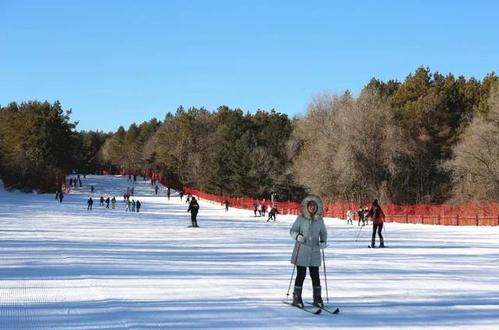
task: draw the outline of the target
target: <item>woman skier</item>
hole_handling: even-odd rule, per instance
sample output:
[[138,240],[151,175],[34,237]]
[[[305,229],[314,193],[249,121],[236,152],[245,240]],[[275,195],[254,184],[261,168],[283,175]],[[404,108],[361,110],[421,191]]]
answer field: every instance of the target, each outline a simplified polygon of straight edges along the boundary
[[324,307],[323,301],[321,295],[321,287],[319,273],[319,267],[321,264],[321,249],[325,248],[327,244],[327,230],[322,217],[323,211],[323,204],[320,197],[312,195],[305,198],[301,203],[301,215],[298,216],[290,230],[291,237],[296,241],[291,259],[291,263],[296,265],[297,271],[293,295],[293,300],[292,304],[300,308],[304,307],[302,296],[303,283],[306,275],[306,269],[308,266],[313,286],[313,304],[319,307]]

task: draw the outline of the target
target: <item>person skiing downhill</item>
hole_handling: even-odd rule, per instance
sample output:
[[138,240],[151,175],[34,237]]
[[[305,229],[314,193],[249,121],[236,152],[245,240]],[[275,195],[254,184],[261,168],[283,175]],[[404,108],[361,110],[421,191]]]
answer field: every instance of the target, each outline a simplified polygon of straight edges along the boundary
[[91,211],[93,206],[93,201],[92,197],[88,197],[90,198],[87,201],[87,211]]
[[350,207],[346,213],[347,219],[347,224],[353,224],[353,212]]
[[191,219],[192,227],[199,227],[197,224],[197,214],[199,210],[199,205],[195,197],[192,197],[190,201],[189,206],[187,212],[190,212],[191,214]]
[[302,296],[303,283],[306,275],[306,269],[308,266],[313,286],[313,304],[318,307],[325,307],[321,295],[321,288],[319,272],[319,267],[321,264],[321,249],[325,248],[327,244],[327,230],[323,218],[323,203],[319,196],[312,195],[305,198],[301,203],[301,214],[296,219],[290,231],[291,237],[296,241],[291,259],[291,263],[295,265],[297,269],[297,274],[294,288],[292,305],[300,308],[304,307]]
[[380,243],[380,249],[385,247],[384,243],[384,239],[382,235],[382,231],[385,218],[385,215],[379,204],[377,199],[374,199],[372,206],[367,215],[370,216],[373,222],[373,230],[371,243],[370,247],[374,248],[375,244],[376,232],[377,232],[379,237]]

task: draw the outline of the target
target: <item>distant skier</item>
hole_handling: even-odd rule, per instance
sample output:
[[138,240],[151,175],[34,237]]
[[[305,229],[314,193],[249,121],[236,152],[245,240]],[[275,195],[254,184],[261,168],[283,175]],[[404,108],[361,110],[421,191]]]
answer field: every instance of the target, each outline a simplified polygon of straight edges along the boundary
[[155,193],[157,196],[159,188],[157,184],[155,187]]
[[180,191],[179,194],[179,196],[182,202],[183,195],[184,195],[183,191]]
[[93,185],[92,184],[90,188],[91,192],[92,193],[93,193],[95,189]]
[[190,203],[190,201],[192,196],[189,192],[186,199],[186,203]]
[[125,211],[128,212],[129,212],[131,207],[131,203],[129,199],[126,199],[125,202]]
[[372,218],[373,224],[373,230],[371,243],[370,247],[374,248],[375,247],[375,243],[376,233],[377,232],[379,237],[380,243],[380,248],[384,248],[385,247],[383,238],[382,233],[383,226],[385,218],[385,215],[379,204],[377,199],[375,199],[372,204],[372,208],[368,211],[368,215]]
[[141,203],[138,199],[136,202],[136,212],[139,213],[141,207]]
[[228,200],[225,200],[224,203],[226,213],[229,209],[229,204]]
[[253,205],[254,211],[254,215],[256,218],[257,214],[258,206],[255,202]]
[[104,202],[105,200],[103,196],[100,196],[100,206],[104,206]]
[[262,209],[262,216],[266,217],[265,216],[267,211],[267,208],[265,204],[262,204],[261,211]]
[[56,200],[59,200],[59,190],[56,190],[55,197]]
[[321,264],[321,249],[326,248],[327,236],[327,230],[322,217],[323,211],[323,204],[320,197],[312,195],[305,198],[301,203],[301,215],[297,217],[290,231],[290,235],[296,242],[291,259],[291,263],[296,265],[297,271],[293,295],[293,300],[292,304],[298,307],[303,308],[302,292],[303,284],[306,274],[306,268],[309,267],[309,272],[312,279],[313,289],[313,304],[322,307],[324,306],[321,296],[321,287],[319,273],[319,267]]
[[189,207],[187,211],[191,213],[191,219],[192,227],[199,227],[197,223],[197,216],[199,209],[199,205],[195,197],[192,197],[191,201],[190,199]]
[[115,209],[116,203],[116,199],[114,195],[112,199],[111,198],[112,209]]
[[167,189],[167,199],[170,200],[170,197],[171,191],[169,186]]
[[62,188],[59,192],[59,202],[61,203],[63,202],[64,194],[62,190]]
[[106,205],[106,208],[109,209],[110,199],[108,196],[105,201]]
[[347,224],[353,224],[353,212],[350,207],[346,213],[347,219]]
[[370,224],[368,223],[369,215],[369,210],[367,206],[364,209],[363,218],[364,224],[366,225]]
[[88,201],[87,199],[87,211],[92,211],[93,201],[92,197],[89,197]]
[[136,203],[134,199],[132,199],[131,206],[131,212],[135,212],[136,207]]
[[364,226],[364,212],[362,206],[359,206],[359,208],[357,212],[359,220],[358,221],[358,225],[359,227],[362,220]]
[[276,214],[278,214],[279,213],[277,209],[278,208],[272,207],[269,212],[268,215],[267,223],[268,222],[271,220],[276,221]]

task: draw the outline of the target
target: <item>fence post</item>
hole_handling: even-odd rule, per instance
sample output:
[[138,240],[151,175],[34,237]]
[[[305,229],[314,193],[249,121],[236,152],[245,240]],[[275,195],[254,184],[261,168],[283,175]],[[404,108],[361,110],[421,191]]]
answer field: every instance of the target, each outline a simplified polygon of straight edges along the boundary
[[406,217],[405,222],[408,223],[408,215],[406,212]]
[[439,212],[438,217],[438,224],[441,225],[441,216]]
[[476,226],[480,225],[479,224],[479,219],[477,214],[476,216]]
[[459,226],[459,214],[457,214],[456,216],[457,222],[456,220],[456,225]]

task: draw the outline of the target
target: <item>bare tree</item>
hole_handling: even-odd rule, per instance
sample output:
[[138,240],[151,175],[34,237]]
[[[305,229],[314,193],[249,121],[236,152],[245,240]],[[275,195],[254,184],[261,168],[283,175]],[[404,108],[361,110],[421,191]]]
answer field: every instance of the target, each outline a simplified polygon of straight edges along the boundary
[[499,198],[499,90],[497,85],[492,93],[489,101],[490,109],[489,113],[481,116],[477,114],[470,125],[466,130],[461,139],[454,149],[454,158],[446,164],[453,171],[455,186],[453,200],[457,202],[462,201],[497,201]]

